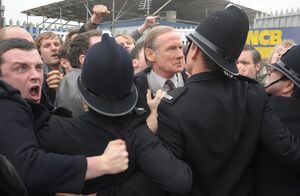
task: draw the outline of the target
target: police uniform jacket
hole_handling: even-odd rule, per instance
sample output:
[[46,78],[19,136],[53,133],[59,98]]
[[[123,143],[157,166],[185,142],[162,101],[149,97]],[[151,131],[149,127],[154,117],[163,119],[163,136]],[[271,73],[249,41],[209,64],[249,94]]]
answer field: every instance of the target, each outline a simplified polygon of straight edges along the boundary
[[290,135],[290,133],[285,130],[269,105],[267,96],[264,91],[263,87],[251,81],[245,81],[239,78],[230,78],[226,76],[220,71],[212,71],[196,74],[190,77],[183,88],[179,88],[171,92],[170,95],[163,99],[158,108],[158,134],[163,143],[178,157],[182,159],[191,166],[193,173],[193,186],[190,195],[195,196],[242,196],[251,194],[253,182],[253,175],[250,169],[250,164],[256,151],[259,142],[261,141],[264,145],[273,155],[286,161],[294,161],[295,165],[299,164],[300,158],[299,140]]
[[[10,161],[23,181],[28,190],[29,195],[54,195],[55,192],[62,192],[81,193],[84,183],[87,165],[86,158],[83,156],[69,156],[47,153],[39,148],[34,130],[37,129],[49,115],[41,115],[40,118],[34,118],[31,108],[23,98],[21,98],[19,91],[13,88],[0,79],[0,103],[1,113],[0,122],[1,126],[0,131],[0,153],[9,161]],[[48,110],[39,104],[38,105],[48,112]]]
[[[255,167],[256,179],[256,195],[259,196],[271,195],[274,196],[289,196],[300,195],[300,177],[299,173],[295,172],[293,168],[283,162],[278,160],[265,150],[262,145],[257,154]],[[294,133],[300,139],[300,117],[299,113],[300,109],[300,98],[288,97],[270,96],[270,102],[275,112],[284,125],[288,127],[290,131]]]
[[[146,114],[144,110],[136,109],[129,114],[121,117],[110,117],[99,114],[93,111],[87,112],[83,115],[73,118],[64,118],[53,115],[48,123],[37,135],[41,146],[49,151],[65,154],[92,156],[99,155],[103,153],[109,141],[120,138],[126,141],[127,147],[129,154],[129,169],[125,172],[115,175],[106,175],[95,180],[91,180],[86,182],[83,193],[88,194],[98,192],[102,195],[163,195],[164,193],[157,188],[159,187],[164,190],[179,193],[187,192],[190,188],[192,183],[192,175],[190,167],[180,160],[176,160],[174,155],[161,145],[160,141],[154,136],[145,123]],[[116,185],[127,179],[131,174],[135,174],[129,185],[123,189],[119,186],[114,186],[107,188],[110,185]],[[146,174],[136,174],[138,167]],[[149,178],[159,186],[155,186],[148,178]],[[104,188],[108,189],[100,191]]]

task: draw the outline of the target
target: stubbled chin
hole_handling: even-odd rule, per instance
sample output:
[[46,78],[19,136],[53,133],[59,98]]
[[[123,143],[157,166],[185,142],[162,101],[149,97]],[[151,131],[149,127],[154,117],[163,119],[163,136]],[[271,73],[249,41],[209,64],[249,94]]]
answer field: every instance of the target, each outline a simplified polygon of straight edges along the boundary
[[39,95],[35,95],[37,96],[27,96],[26,99],[28,99],[38,103],[40,102],[41,96]]

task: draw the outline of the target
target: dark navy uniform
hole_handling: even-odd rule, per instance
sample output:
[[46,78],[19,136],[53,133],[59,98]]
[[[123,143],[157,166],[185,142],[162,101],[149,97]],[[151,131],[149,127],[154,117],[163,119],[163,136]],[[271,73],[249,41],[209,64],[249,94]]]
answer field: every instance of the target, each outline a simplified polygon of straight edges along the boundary
[[[183,162],[179,160],[175,160],[175,156],[162,146],[159,140],[154,136],[145,123],[146,113],[142,108],[137,108],[128,114],[120,117],[111,117],[102,115],[93,111],[88,112],[75,118],[63,118],[58,116],[52,115],[50,120],[37,135],[40,143],[43,148],[49,151],[65,154],[92,156],[103,153],[109,141],[117,139],[122,139],[126,141],[127,147],[129,154],[129,169],[125,172],[115,175],[106,175],[94,180],[89,180],[85,185],[83,193],[88,194],[97,192],[101,195],[157,195],[159,194],[164,195],[163,191],[159,190],[159,187],[166,191],[178,193],[186,192],[190,189],[192,182],[192,174],[190,168]],[[129,178],[133,175],[127,186],[122,188],[123,185],[118,185]],[[100,190],[111,185],[117,185],[105,190]],[[146,174],[137,173],[139,168]],[[159,186],[155,185],[153,182],[157,183]],[[33,112],[39,113],[37,110]]]
[[242,196],[251,194],[253,183],[253,175],[250,168],[250,164],[253,158],[259,143],[260,142],[276,157],[286,161],[294,161],[295,166],[300,162],[300,145],[299,140],[294,137],[283,127],[271,108],[266,95],[262,86],[249,79],[246,81],[241,78],[230,78],[224,75],[223,71],[211,71],[193,75],[186,82],[185,87],[174,90],[170,95],[163,99],[158,108],[158,136],[167,147],[179,158],[180,158],[190,165],[193,171],[193,185],[191,195],[196,196]]
[[[256,196],[266,196],[270,195],[275,196],[291,196],[300,195],[300,177],[299,173],[295,172],[293,168],[286,164],[278,160],[274,157],[261,146],[256,158],[256,165],[255,169],[256,177]],[[300,117],[299,113],[300,109],[300,99],[293,97],[287,97],[271,96],[269,100],[275,112],[278,116],[284,125],[288,127],[290,131],[294,133],[299,139],[300,135],[299,127],[300,129]]]

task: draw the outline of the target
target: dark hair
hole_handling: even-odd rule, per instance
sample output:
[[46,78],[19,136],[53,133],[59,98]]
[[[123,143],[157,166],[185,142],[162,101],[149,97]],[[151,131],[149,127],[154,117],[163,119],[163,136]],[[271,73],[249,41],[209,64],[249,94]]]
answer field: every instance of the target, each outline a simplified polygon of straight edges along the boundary
[[71,29],[68,33],[65,38],[65,42],[69,41],[70,39],[71,41],[71,37],[74,35],[79,34],[79,30],[81,29],[78,28],[73,28],[75,29]]
[[19,49],[29,51],[35,49],[37,49],[35,45],[31,42],[25,39],[17,38],[11,38],[9,39],[8,39],[0,41],[0,64],[4,63],[3,62],[2,55],[9,50],[14,49]]
[[300,88],[298,86],[294,85],[293,94],[292,92],[292,97],[300,98]]
[[87,34],[81,33],[83,34],[79,34],[70,42],[68,51],[67,52],[68,59],[70,63],[73,68],[80,68],[80,65],[79,56],[83,54],[85,55],[89,47],[89,37]]
[[94,36],[98,36],[101,37],[102,35],[102,31],[101,31],[97,29],[92,29],[94,30],[90,30],[86,32],[85,32],[81,34],[86,34],[90,37],[89,38]]
[[130,53],[131,58],[133,59],[137,59],[140,52],[144,47],[144,41],[141,41],[137,43],[134,47]]
[[57,54],[58,58],[63,58],[68,59],[68,51],[71,40],[67,40],[69,41],[65,41],[60,47]]
[[205,63],[206,68],[208,68],[210,70],[215,70],[219,68],[220,68],[215,61],[211,58],[205,53],[203,51],[203,59]]
[[261,56],[259,52],[251,45],[245,44],[244,49],[243,47],[243,51],[251,51],[252,57],[254,64],[260,63],[261,61]]
[[85,55],[86,54],[88,49],[90,46],[90,38],[94,36],[99,36],[99,38],[102,34],[101,31],[97,30],[92,30],[90,31],[86,31],[88,32],[78,34],[74,39],[70,42],[68,52],[68,59],[70,63],[73,68],[79,68],[80,66],[79,56],[81,55]]
[[[207,69],[212,70],[216,70],[220,68],[214,60],[210,57],[201,49],[202,51],[204,64],[206,65],[204,65]],[[199,48],[195,43],[191,43],[191,46],[188,46],[193,48],[193,49],[197,47]]]
[[[4,63],[4,59],[2,58],[3,54],[9,50],[14,49],[19,49],[27,51],[33,50],[37,50],[36,46],[31,42],[25,39],[17,38],[12,38],[8,39],[0,41],[0,65]],[[1,69],[0,71],[0,76],[1,74]]]

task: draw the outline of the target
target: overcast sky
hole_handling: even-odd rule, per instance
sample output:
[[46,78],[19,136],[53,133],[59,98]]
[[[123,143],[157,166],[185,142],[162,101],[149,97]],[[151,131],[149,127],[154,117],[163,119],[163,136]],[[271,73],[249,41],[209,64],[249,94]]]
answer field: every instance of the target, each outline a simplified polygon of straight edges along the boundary
[[[2,0],[2,5],[6,6],[5,7],[5,16],[7,21],[10,19],[17,20],[17,19],[21,21],[22,22],[27,20],[26,14],[22,14],[19,12],[29,9],[55,2],[57,2],[60,0]],[[248,7],[267,12],[269,13],[269,12],[283,9],[284,10],[289,9],[290,11],[293,7],[295,11],[299,6],[300,8],[300,0],[231,0],[232,2]],[[42,21],[36,17],[29,17],[29,22],[31,21],[35,22],[38,21]],[[151,2],[153,3],[156,1],[154,0]]]

